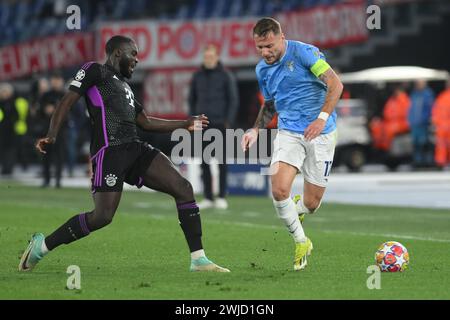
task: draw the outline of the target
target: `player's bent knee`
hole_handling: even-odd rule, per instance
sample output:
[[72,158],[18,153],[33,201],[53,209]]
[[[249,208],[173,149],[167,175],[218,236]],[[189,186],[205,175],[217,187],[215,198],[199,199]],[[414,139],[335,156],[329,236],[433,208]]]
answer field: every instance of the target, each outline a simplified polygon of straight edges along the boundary
[[97,229],[98,229],[102,228],[108,225],[112,222],[112,217],[98,217],[100,218],[96,219],[96,225]]
[[108,216],[103,217],[102,216],[101,221],[104,226],[108,225],[112,222],[113,218],[112,215],[108,215]]
[[93,231],[104,227],[108,225],[112,222],[114,214],[114,212],[109,210],[96,210],[98,211],[94,211],[88,219],[88,225],[90,230]]
[[306,208],[311,212],[309,213],[315,213],[320,207],[321,203],[321,199],[312,199],[314,200],[305,201],[304,204]]
[[192,201],[194,198],[193,188],[191,184],[188,180],[183,178],[177,184],[176,182],[175,191],[173,195],[177,202]]
[[276,187],[272,189],[272,194],[273,198],[277,201],[281,201],[286,199],[289,198],[290,194],[290,190],[286,188],[278,188]]

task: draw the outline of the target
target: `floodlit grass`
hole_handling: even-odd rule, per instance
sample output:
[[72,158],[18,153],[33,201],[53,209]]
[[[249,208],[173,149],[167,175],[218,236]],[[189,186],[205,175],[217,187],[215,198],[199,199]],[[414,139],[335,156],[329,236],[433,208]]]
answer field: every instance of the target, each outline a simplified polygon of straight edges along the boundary
[[[314,242],[314,250],[305,271],[293,272],[292,265],[294,246],[292,239],[276,216],[270,199],[255,197],[229,197],[230,208],[226,211],[206,210],[202,212],[203,240],[208,257],[217,263],[231,269],[230,274],[202,273],[188,272],[190,259],[188,249],[178,222],[175,204],[171,198],[163,194],[129,191],[124,193],[120,206],[112,224],[82,240],[56,249],[43,259],[32,273],[21,273],[17,271],[19,253],[24,250],[32,232],[42,232],[47,235],[75,214],[93,209],[89,190],[75,189],[42,189],[2,183],[0,187],[0,299],[249,299],[450,299],[450,212],[443,210],[323,204],[318,214],[307,216],[304,226],[307,234]],[[379,244],[388,240],[400,241],[410,252],[410,267],[405,273],[381,274],[381,290],[369,290],[366,285],[368,266],[374,264],[374,254]],[[81,290],[66,290],[67,270],[68,265],[78,265],[81,271]]]

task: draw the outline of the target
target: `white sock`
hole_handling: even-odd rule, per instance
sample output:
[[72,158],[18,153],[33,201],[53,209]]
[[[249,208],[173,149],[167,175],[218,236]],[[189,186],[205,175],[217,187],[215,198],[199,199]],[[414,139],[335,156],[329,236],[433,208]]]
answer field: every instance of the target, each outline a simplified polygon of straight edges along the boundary
[[297,202],[296,205],[298,212],[298,213],[302,214],[303,213],[311,213],[311,212],[304,204],[303,200],[303,196],[302,195],[300,201]]
[[302,195],[300,202],[299,200],[296,204],[297,209],[300,214],[303,213],[307,213],[311,214],[316,212],[319,208],[321,204],[321,201],[319,204],[317,208],[313,211],[312,211],[305,206],[303,201],[303,197]]
[[197,258],[204,257],[205,255],[205,253],[203,249],[199,250],[196,251],[192,252],[191,253],[191,259],[194,260],[199,259]]
[[299,219],[297,211],[295,207],[295,204],[290,197],[286,199],[281,201],[273,200],[274,206],[276,210],[278,215],[284,222],[290,233],[293,237],[296,242],[306,242],[306,237],[304,231]]
[[42,240],[41,247],[41,251],[43,254],[47,254],[49,251],[46,245],[45,240],[45,238],[43,242]]

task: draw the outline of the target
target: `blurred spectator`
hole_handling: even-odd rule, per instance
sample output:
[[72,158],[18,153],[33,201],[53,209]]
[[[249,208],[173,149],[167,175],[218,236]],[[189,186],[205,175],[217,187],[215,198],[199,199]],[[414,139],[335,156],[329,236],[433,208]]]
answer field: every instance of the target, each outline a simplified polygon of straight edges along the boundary
[[[213,45],[208,45],[204,51],[202,68],[193,75],[190,87],[189,98],[190,115],[204,114],[208,117],[210,122],[209,127],[220,130],[224,137],[223,150],[223,163],[219,163],[219,181],[220,179],[219,198],[213,203],[213,199],[212,180],[211,176],[210,165],[202,161],[202,179],[205,199],[198,204],[200,208],[204,209],[214,206],[221,209],[226,209],[228,205],[225,198],[227,190],[227,171],[225,141],[225,135],[226,129],[231,127],[234,123],[239,101],[237,85],[235,80],[232,74],[224,68],[219,60],[219,53],[217,47]],[[204,143],[203,150],[207,147],[208,143]]]
[[13,141],[14,131],[14,124],[18,117],[14,107],[14,103],[12,98],[13,92],[13,87],[9,84],[3,82],[0,86],[0,151],[1,159],[2,175],[8,175],[12,174],[12,162],[10,158],[11,153],[11,149],[15,145]]
[[27,132],[27,118],[29,109],[28,102],[25,98],[14,95],[14,89],[12,85],[7,83],[0,84],[0,149],[2,169],[2,175],[11,175],[13,172],[14,165],[17,159],[21,160],[24,167],[26,166],[25,157],[19,157],[19,153],[23,153],[23,147],[24,137]]
[[448,80],[446,84],[446,89],[438,95],[432,110],[432,122],[435,128],[435,139],[436,143],[435,148],[435,162],[438,166],[442,168],[450,164],[450,80]]
[[85,108],[81,101],[78,101],[71,109],[68,115],[67,122],[67,134],[66,138],[67,152],[67,161],[68,171],[69,177],[73,177],[73,173],[79,153],[79,145],[78,143],[83,137],[81,133],[85,123],[88,119],[85,112]]
[[433,160],[432,153],[431,143],[429,138],[430,130],[431,111],[434,100],[434,93],[427,85],[426,81],[422,80],[419,80],[415,82],[415,87],[411,94],[411,104],[408,115],[408,119],[413,141],[413,165],[417,167],[424,167],[432,165]]
[[[43,170],[44,180],[42,186],[47,188],[50,184],[51,170],[52,163],[55,167],[56,188],[61,188],[62,167],[64,163],[66,124],[64,124],[60,131],[55,144],[49,145],[45,152],[47,152],[43,157]],[[55,109],[65,93],[64,80],[59,73],[54,73],[50,78],[50,89],[48,92],[44,93],[40,100],[40,113],[43,124],[43,127],[48,128],[50,124],[51,117]]]
[[48,79],[44,77],[37,77],[33,83],[31,88],[30,103],[30,107],[29,124],[30,134],[33,138],[37,138],[42,136],[46,134],[47,128],[43,126],[45,125],[41,119],[40,108],[41,110],[40,104],[43,95],[50,89]]
[[2,170],[2,175],[11,175],[13,172],[14,165],[17,159],[21,161],[24,167],[26,166],[26,157],[20,156],[18,155],[23,153],[23,148],[24,138],[27,132],[27,120],[29,109],[28,101],[22,97],[14,95],[14,88],[11,84],[3,83],[0,87],[0,143]]
[[394,91],[385,104],[383,111],[383,119],[375,118],[370,122],[371,133],[374,143],[374,147],[381,150],[388,151],[390,150],[393,139],[398,135],[409,132],[408,113],[411,102],[407,94],[404,90],[402,86],[398,86]]
[[23,169],[26,170],[28,166],[29,157],[28,139],[28,124],[29,108],[29,104],[28,100],[23,97],[16,97],[14,102],[15,108],[17,112],[18,118],[15,124],[14,128],[16,139],[17,147],[17,151],[16,156]]

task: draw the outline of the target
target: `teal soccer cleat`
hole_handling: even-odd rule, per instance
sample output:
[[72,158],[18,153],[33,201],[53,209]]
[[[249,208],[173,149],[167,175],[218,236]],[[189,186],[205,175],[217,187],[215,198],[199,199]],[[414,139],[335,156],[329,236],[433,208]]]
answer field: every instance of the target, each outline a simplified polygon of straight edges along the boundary
[[217,265],[204,256],[197,259],[191,261],[190,271],[193,272],[202,271],[223,272],[230,272],[230,270]]
[[31,271],[36,265],[44,256],[41,250],[42,242],[45,238],[42,233],[35,233],[32,237],[27,248],[23,254],[20,261],[19,266],[19,271]]

